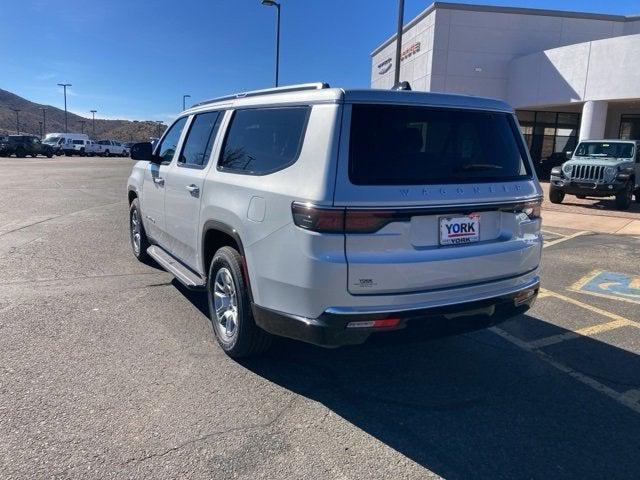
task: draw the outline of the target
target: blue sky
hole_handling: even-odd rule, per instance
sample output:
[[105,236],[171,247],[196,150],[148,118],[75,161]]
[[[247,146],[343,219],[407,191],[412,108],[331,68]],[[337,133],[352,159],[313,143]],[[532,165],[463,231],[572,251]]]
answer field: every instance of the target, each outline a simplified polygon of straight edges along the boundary
[[[118,118],[168,120],[181,110],[182,94],[190,94],[193,102],[233,92],[271,86],[273,81],[275,24],[275,9],[262,6],[258,0],[1,0],[0,17],[4,20],[0,29],[0,87],[37,102],[63,107],[62,91],[55,83],[73,83],[68,99],[70,111],[89,116],[88,110],[97,109],[100,118]],[[324,80],[335,86],[368,87],[370,75],[370,52],[395,31],[397,0],[282,0],[281,84]],[[473,3],[623,14],[640,14],[640,2],[636,0],[536,0],[480,1]],[[405,22],[411,19],[430,4],[430,0],[406,0]]]

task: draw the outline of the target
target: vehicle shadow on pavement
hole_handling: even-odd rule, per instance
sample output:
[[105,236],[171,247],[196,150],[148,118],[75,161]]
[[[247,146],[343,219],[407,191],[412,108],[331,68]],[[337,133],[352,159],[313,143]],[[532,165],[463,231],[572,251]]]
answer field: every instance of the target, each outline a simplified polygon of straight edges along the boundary
[[[640,414],[544,361],[535,353],[524,351],[487,329],[453,336],[455,329],[410,329],[373,335],[364,345],[334,349],[326,349],[286,339],[276,339],[273,348],[262,357],[240,360],[241,365],[267,380],[299,395],[320,403],[340,417],[415,462],[447,479],[488,478],[640,478]],[[542,349],[545,354],[621,393],[640,388],[640,356],[596,339],[583,336]],[[534,331],[543,336],[562,335],[570,331],[529,315],[522,315],[500,326],[517,334]],[[174,285],[199,311],[208,316],[206,294],[189,290],[174,281]]]
[[[540,359],[537,354],[522,350],[488,330],[429,340],[413,331],[407,330],[386,338],[374,338],[362,346],[330,350],[281,339],[265,357],[241,361],[247,369],[297,394],[321,403],[348,422],[419,464],[445,478],[639,478],[640,414],[582,383]],[[593,360],[586,368],[611,381],[611,387],[624,391],[640,384],[640,356],[587,337],[572,340],[572,361]],[[549,332],[549,323],[524,315],[514,321],[541,322]],[[565,329],[553,326],[556,334],[566,333]]]

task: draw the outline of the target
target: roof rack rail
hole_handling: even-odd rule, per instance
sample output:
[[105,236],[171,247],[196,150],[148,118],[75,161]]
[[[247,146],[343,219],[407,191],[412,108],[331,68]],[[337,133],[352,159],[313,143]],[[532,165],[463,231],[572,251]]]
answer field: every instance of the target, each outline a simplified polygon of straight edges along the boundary
[[281,93],[285,93],[308,90],[316,90],[330,88],[329,83],[319,82],[311,83],[293,85],[250,91],[219,97],[201,102],[193,105],[191,108],[204,105],[223,101],[256,96]]

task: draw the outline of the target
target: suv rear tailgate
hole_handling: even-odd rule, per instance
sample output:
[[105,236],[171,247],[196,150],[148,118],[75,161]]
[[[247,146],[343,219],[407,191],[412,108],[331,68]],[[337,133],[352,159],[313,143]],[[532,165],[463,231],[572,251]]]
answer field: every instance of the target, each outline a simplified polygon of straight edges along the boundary
[[528,214],[531,201],[537,202],[541,193],[512,113],[414,106],[356,104],[346,106],[342,132],[334,206],[346,207],[345,236],[345,251],[348,264],[348,291],[353,294],[386,294],[415,292],[470,285],[521,275],[538,267],[541,250],[538,217]]

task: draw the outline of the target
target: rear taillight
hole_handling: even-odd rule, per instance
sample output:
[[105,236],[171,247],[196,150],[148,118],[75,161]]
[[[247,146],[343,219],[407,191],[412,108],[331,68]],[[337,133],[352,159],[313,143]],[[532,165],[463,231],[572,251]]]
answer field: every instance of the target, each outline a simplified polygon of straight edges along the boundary
[[539,200],[532,201],[526,202],[523,206],[521,211],[527,215],[529,219],[533,220],[541,218],[541,201]]
[[321,233],[344,233],[344,224],[345,210],[336,208],[324,207],[319,207],[308,204],[293,203],[292,208],[293,220],[296,225],[304,229]]
[[294,223],[298,226],[305,229],[321,233],[372,233],[377,231],[396,219],[396,213],[392,210],[349,210],[342,208],[320,207],[309,204],[293,203],[292,208]]
[[395,213],[391,211],[361,210],[346,210],[345,227],[345,233],[372,233],[377,231],[395,219]]

